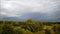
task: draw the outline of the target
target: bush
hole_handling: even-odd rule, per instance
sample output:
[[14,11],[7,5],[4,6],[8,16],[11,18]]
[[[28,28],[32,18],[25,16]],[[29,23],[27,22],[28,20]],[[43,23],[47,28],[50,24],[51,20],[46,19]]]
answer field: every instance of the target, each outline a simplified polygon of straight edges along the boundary
[[4,25],[2,29],[3,29],[2,34],[15,34],[12,27],[7,25]]
[[46,29],[45,32],[45,34],[51,34],[50,30]]

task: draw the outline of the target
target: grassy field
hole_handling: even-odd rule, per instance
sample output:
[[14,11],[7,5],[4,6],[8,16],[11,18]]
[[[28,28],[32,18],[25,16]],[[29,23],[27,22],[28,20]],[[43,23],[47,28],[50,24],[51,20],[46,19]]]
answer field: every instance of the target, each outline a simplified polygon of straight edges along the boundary
[[36,21],[28,20],[24,22],[11,21],[0,21],[0,34],[60,34],[60,26],[59,22],[42,22]]

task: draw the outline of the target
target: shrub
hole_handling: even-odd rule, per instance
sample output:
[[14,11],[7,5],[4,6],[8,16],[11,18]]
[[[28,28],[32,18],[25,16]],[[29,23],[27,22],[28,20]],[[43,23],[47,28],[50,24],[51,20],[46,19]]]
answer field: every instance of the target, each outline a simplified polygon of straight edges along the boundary
[[11,26],[5,25],[4,25],[2,29],[3,29],[2,34],[14,34],[13,28]]
[[45,32],[45,34],[51,34],[50,30],[46,29]]

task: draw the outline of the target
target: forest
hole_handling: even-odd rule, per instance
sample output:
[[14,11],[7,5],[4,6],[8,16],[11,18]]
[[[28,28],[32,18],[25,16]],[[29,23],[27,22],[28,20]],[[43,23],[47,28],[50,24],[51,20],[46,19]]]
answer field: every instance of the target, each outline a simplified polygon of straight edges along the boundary
[[17,21],[7,21],[9,20],[4,21],[0,21],[0,34],[60,34],[60,23],[58,22],[45,22],[37,21],[33,21],[30,19],[28,20],[23,22]]

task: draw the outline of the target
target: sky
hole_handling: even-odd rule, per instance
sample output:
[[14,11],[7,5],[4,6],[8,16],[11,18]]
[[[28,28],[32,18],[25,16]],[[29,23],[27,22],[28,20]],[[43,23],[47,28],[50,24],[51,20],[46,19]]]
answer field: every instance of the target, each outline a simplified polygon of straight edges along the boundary
[[0,0],[0,20],[18,20],[16,21],[20,20],[23,21],[24,20],[31,19],[35,21],[45,21],[49,22],[47,21],[52,22],[52,21],[55,22],[60,22],[60,0]]

